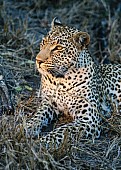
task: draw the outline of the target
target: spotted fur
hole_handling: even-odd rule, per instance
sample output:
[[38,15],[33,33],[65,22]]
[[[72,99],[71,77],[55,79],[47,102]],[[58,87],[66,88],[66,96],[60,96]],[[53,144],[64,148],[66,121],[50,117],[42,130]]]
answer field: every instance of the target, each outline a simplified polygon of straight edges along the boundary
[[115,103],[117,111],[121,105],[121,65],[96,65],[93,61],[91,57],[87,48],[90,41],[90,37],[86,32],[82,32],[74,28],[71,28],[63,25],[55,18],[52,23],[50,32],[48,34],[42,41],[40,45],[40,51],[36,58],[36,63],[38,70],[42,76],[41,81],[41,95],[42,101],[34,117],[33,117],[27,122],[28,132],[33,135],[39,135],[44,125],[50,124],[52,120],[60,114],[65,112],[65,109],[67,109],[69,114],[74,120],[70,123],[62,126],[49,133],[48,135],[41,138],[41,142],[43,142],[46,146],[48,148],[54,144],[58,148],[63,141],[65,134],[68,130],[69,139],[72,140],[76,134],[82,131],[86,137],[91,136],[97,138],[100,136],[101,126],[101,122],[102,120],[100,114],[106,117],[109,116],[109,113],[113,112],[112,107],[112,103]]

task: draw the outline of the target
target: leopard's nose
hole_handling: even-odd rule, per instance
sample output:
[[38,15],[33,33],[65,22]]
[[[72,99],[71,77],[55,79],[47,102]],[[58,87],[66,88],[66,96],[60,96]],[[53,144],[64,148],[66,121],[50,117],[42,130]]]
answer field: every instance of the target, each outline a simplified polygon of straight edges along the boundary
[[44,61],[43,54],[41,50],[37,55],[36,57],[36,61],[39,65],[43,63]]
[[39,65],[40,64],[44,62],[41,58],[41,56],[39,52],[38,55],[36,57],[36,61]]
[[46,49],[39,50],[41,51],[37,54],[36,59],[37,63],[41,63],[46,61],[48,58],[50,53],[48,49],[44,48]]

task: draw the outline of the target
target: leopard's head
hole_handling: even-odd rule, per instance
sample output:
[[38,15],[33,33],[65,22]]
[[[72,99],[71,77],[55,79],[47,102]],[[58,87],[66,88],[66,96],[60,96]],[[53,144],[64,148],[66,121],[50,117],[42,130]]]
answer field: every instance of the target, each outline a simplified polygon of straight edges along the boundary
[[85,48],[86,48],[90,41],[90,37],[89,37],[88,33],[79,31],[77,29],[62,25],[62,23],[56,18],[52,21],[51,25],[51,29],[47,36],[44,38],[43,39],[40,45],[40,51],[37,56],[36,59],[36,64],[39,72],[44,75],[49,74],[51,74],[56,77],[64,77],[65,73],[72,67],[78,67],[78,60],[80,52]]

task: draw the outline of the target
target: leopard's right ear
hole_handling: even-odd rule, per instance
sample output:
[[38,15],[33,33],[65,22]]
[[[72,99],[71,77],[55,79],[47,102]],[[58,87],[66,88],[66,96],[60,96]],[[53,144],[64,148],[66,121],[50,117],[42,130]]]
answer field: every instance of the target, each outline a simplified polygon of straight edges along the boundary
[[62,24],[60,20],[56,17],[52,20],[51,26],[51,30],[56,26],[62,26]]
[[88,33],[86,32],[80,32],[82,31],[79,32],[74,34],[72,38],[73,43],[75,44],[77,48],[81,50],[89,45],[90,41],[90,37]]

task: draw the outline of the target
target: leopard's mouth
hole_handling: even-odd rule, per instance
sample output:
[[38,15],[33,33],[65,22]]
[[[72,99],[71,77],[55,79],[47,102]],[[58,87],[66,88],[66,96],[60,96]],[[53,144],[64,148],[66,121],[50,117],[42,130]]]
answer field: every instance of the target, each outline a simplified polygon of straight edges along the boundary
[[49,63],[44,62],[40,60],[36,60],[37,67],[39,72],[42,74],[44,73],[42,72],[48,73],[57,78],[59,78],[60,76],[60,78],[64,77],[64,72],[61,71],[61,70],[51,63],[47,62]]

